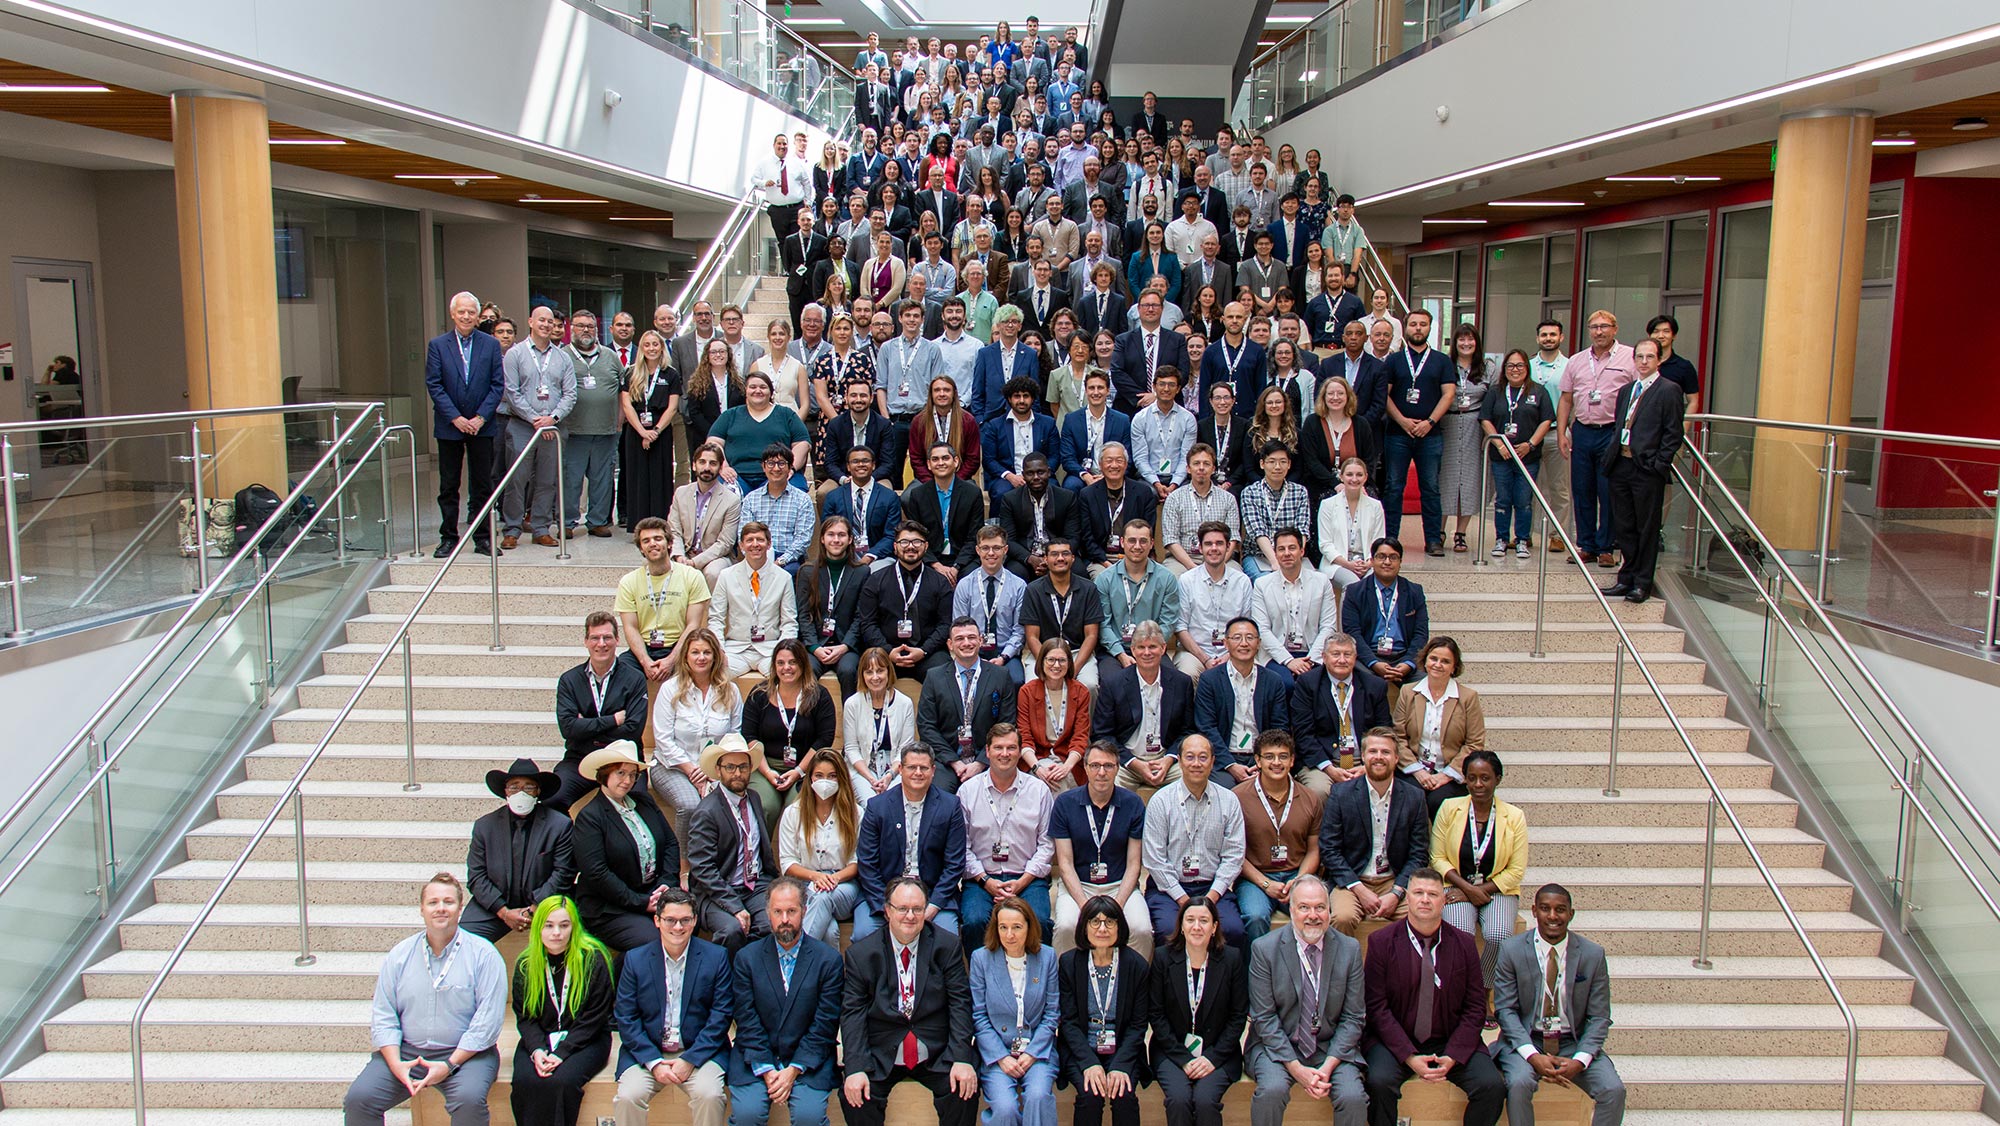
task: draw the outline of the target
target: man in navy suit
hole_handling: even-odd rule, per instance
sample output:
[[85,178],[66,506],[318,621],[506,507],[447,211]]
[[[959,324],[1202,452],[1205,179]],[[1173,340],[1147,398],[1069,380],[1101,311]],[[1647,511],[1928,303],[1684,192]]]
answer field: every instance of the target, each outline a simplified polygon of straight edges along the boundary
[[[1223,637],[1229,660],[1202,673],[1196,684],[1194,726],[1214,746],[1217,769],[1226,769],[1234,782],[1246,781],[1255,775],[1251,749],[1258,732],[1289,728],[1289,685],[1261,660],[1261,633],[1255,621],[1247,616],[1233,619],[1226,625]],[[1236,703],[1240,692],[1250,691],[1252,702],[1248,729],[1236,723]]]
[[[1313,347],[1326,349],[1344,344],[1344,331],[1347,324],[1357,322],[1367,312],[1359,298],[1345,289],[1345,269],[1338,263],[1330,263],[1325,269],[1325,285],[1321,293],[1307,303],[1305,319]],[[1362,342],[1365,346],[1365,325]]]
[[[1373,673],[1357,666],[1356,641],[1346,633],[1333,633],[1323,648],[1323,661],[1296,680],[1290,699],[1289,714],[1297,746],[1296,778],[1323,797],[1333,785],[1359,776],[1359,734],[1373,728],[1391,726],[1394,720],[1386,698],[1386,683]],[[1358,764],[1350,769],[1341,766],[1343,755],[1354,755]]]
[[1085,379],[1085,409],[1072,411],[1065,416],[1061,425],[1060,462],[1066,475],[1062,483],[1065,488],[1078,492],[1103,479],[1098,460],[1104,445],[1114,443],[1129,447],[1131,432],[1130,416],[1109,406],[1110,390],[1109,376],[1093,370]]
[[[890,558],[902,520],[900,499],[891,485],[876,474],[874,453],[869,447],[856,445],[847,452],[845,481],[825,496],[821,517],[843,516],[849,521],[856,561],[865,565]],[[865,385],[856,384],[850,390],[863,390]]]
[[[1322,877],[1333,887],[1333,927],[1351,936],[1362,918],[1398,919],[1407,912],[1407,889],[1411,876],[1429,865],[1429,817],[1422,789],[1397,772],[1396,731],[1382,727],[1369,730],[1361,738],[1363,775],[1333,787],[1324,804],[1319,840]],[[1374,815],[1377,802],[1387,803],[1387,827],[1380,850],[1375,847]],[[1476,974],[1479,959],[1472,959]]]
[[1399,576],[1403,553],[1400,540],[1384,536],[1371,545],[1372,578],[1349,586],[1342,600],[1342,630],[1354,640],[1358,653],[1366,655],[1368,669],[1391,686],[1391,703],[1396,689],[1415,674],[1414,657],[1430,639],[1427,603],[1421,586]]
[[1008,387],[1016,380],[1025,377],[1036,381],[1039,388],[1036,350],[1020,342],[1024,314],[1017,305],[1005,304],[999,308],[993,319],[993,341],[979,349],[973,367],[973,386],[968,407],[977,422],[983,425],[1004,413],[1009,405]]
[[955,935],[957,931],[957,907],[964,867],[965,827],[962,806],[952,794],[937,790],[932,784],[935,768],[935,754],[923,743],[911,743],[900,750],[901,785],[872,797],[865,805],[855,852],[863,900],[856,906],[850,938],[853,943],[879,928],[889,884],[901,876],[912,876],[931,889],[924,918]]
[[[1163,756],[1177,760],[1183,739],[1194,732],[1194,681],[1165,659],[1165,633],[1159,623],[1148,621],[1137,624],[1129,647],[1135,663],[1102,674],[1091,717],[1091,739],[1108,740],[1118,744],[1121,764],[1130,764],[1136,757],[1149,763]],[[1147,707],[1146,695],[1158,691],[1157,706]],[[1162,776],[1162,784],[1179,775],[1175,772]]]
[[782,875],[770,884],[767,909],[772,933],[740,949],[734,958],[732,990],[736,1035],[728,1069],[731,1126],[765,1126],[771,1105],[785,1105],[795,1126],[827,1126],[829,1097],[839,1080],[836,1052],[842,988],[842,957],[837,950],[803,933],[805,885],[795,878]]
[[1128,414],[1135,414],[1150,401],[1154,373],[1162,366],[1171,366],[1180,371],[1188,371],[1186,338],[1179,333],[1164,330],[1161,325],[1165,299],[1157,292],[1145,291],[1135,301],[1138,323],[1118,337],[1110,369],[1115,392],[1114,407]]
[[724,1066],[728,1061],[732,1000],[729,956],[721,947],[694,937],[696,914],[692,895],[670,886],[658,892],[654,918],[662,936],[659,944],[648,943],[625,952],[619,972],[612,1019],[621,1039],[618,1066],[619,1081],[612,1111],[619,1126],[645,1126],[651,1099],[662,1087],[678,1087],[687,1094],[693,1126],[723,1126],[727,1113]]
[[[1034,410],[1034,403],[1041,393],[1041,384],[1024,365],[1004,387],[1004,398],[1009,410],[984,424],[980,438],[986,483],[996,512],[1007,493],[1026,484],[1024,459],[1039,452],[1044,458],[1054,458],[1058,450],[1056,424],[1050,416]],[[981,352],[982,361],[998,345],[990,345]],[[1025,443],[1020,440],[1024,433],[1028,439]]]
[[979,659],[983,636],[978,621],[968,615],[954,618],[948,632],[947,648],[951,659],[933,667],[923,680],[917,706],[917,737],[933,750],[939,769],[934,786],[954,795],[961,784],[986,769],[984,751],[991,728],[998,723],[1017,723],[1017,687],[1003,666]]
[[[504,390],[503,353],[496,339],[475,328],[479,318],[479,300],[471,292],[460,292],[451,299],[449,309],[454,329],[431,340],[426,348],[425,381],[434,406],[434,438],[438,443],[440,538],[433,556],[444,559],[459,541],[459,494],[464,462],[470,460],[471,487],[468,502],[469,514],[477,512],[491,496],[493,487],[495,413]],[[471,529],[477,553],[491,555],[490,521],[481,521]]]
[[[1348,382],[1356,403],[1356,416],[1366,419],[1379,435],[1385,418],[1387,370],[1385,363],[1367,350],[1368,326],[1358,320],[1349,320],[1341,327],[1340,340],[1342,350],[1321,361],[1321,375],[1338,375]],[[1371,466],[1371,484],[1378,483],[1377,466]]]

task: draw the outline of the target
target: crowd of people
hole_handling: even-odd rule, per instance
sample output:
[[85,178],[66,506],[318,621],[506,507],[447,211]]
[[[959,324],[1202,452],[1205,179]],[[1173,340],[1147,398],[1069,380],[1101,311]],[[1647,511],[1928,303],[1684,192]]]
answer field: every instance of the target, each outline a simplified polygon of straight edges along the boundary
[[[941,1122],[1053,1125],[1055,1085],[1074,1087],[1077,1125],[1137,1122],[1137,1090],[1157,1082],[1171,1122],[1215,1126],[1231,1084],[1248,1075],[1256,1126],[1276,1126],[1294,1093],[1332,1102],[1339,1123],[1389,1125],[1411,1075],[1465,1087],[1468,1126],[1528,1122],[1541,1084],[1581,1087],[1616,1126],[1624,1091],[1602,1047],[1610,1010],[1603,949],[1570,931],[1570,892],[1544,886],[1517,936],[1528,840],[1455,639],[1432,635],[1423,587],[1402,575],[1404,488],[1415,466],[1424,551],[1461,552],[1490,470],[1495,553],[1531,554],[1536,479],[1584,562],[1622,566],[1609,594],[1650,597],[1662,490],[1698,380],[1664,315],[1627,347],[1610,312],[1589,315],[1590,348],[1567,357],[1559,321],[1495,361],[1470,323],[1436,347],[1430,313],[1356,291],[1366,236],[1318,161],[1224,126],[1207,145],[1149,95],[1121,126],[1072,31],[1043,38],[1034,20],[1018,42],[1004,23],[976,44],[869,45],[856,61],[857,149],[777,136],[758,171],[790,307],[756,338],[742,307],[696,302],[685,331],[667,305],[650,322],[536,306],[519,340],[513,320],[461,292],[426,361],[440,453],[440,557],[468,535],[482,553],[628,531],[642,561],[583,623],[586,658],[557,681],[562,757],[547,772],[526,758],[487,777],[502,806],[474,824],[465,883],[442,874],[421,889],[425,929],[390,953],[377,986],[373,1057],[347,1099],[348,1122],[369,1122],[423,1086],[441,1086],[456,1123],[482,1121],[506,1006],[520,1029],[510,1088],[517,1122],[574,1124],[584,1084],[618,1052],[617,1119],[637,1124],[662,1088],[680,1088],[699,1126],[754,1126],[779,1102],[805,1121],[880,1122],[890,1086],[914,1078],[931,1089]],[[459,517],[481,506],[511,466],[498,541]],[[510,975],[491,945],[513,931],[528,943]]]

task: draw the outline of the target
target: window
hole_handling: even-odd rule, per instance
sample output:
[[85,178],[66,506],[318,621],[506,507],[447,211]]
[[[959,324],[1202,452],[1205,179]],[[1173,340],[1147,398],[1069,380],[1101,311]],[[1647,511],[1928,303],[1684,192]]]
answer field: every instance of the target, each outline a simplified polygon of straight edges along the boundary
[[1603,308],[1615,314],[1619,322],[1620,339],[1629,342],[1642,333],[1645,322],[1660,311],[1663,285],[1662,263],[1665,222],[1602,229],[1586,232],[1586,270],[1583,308],[1586,313]]

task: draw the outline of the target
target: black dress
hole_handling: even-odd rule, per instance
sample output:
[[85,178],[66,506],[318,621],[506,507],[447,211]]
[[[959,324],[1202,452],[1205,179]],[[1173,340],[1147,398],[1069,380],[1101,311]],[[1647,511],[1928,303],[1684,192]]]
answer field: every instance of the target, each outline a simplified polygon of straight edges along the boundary
[[[612,1044],[612,1017],[615,989],[611,971],[602,958],[590,957],[584,961],[586,986],[583,1001],[573,1015],[555,999],[545,999],[540,1015],[531,1018],[522,1011],[527,982],[524,956],[516,961],[511,993],[519,1036],[513,1064],[510,1100],[516,1126],[576,1126],[585,1085],[608,1063]],[[537,1050],[549,1051],[561,1061],[546,1079],[536,1073],[531,1055]],[[558,993],[567,994],[569,988],[562,965],[550,967]],[[553,1051],[548,1046],[551,1032],[564,1034]]]
[[[623,453],[622,506],[626,530],[631,531],[642,518],[651,517],[668,518],[674,490],[674,450],[671,428],[662,433],[648,450],[637,433],[628,427],[622,430]],[[645,402],[633,402],[634,412],[643,419],[649,411],[656,420],[665,414],[669,400],[682,395],[682,382],[678,372],[669,365],[660,369],[650,380]]]

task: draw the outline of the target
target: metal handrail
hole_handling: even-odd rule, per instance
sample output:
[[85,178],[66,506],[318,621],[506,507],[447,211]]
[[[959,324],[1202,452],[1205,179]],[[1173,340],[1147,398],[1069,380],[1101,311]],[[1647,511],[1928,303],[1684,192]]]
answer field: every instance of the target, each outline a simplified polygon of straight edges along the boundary
[[[1920,770],[1899,769],[1868,729],[1867,725],[1838,686],[1835,677],[1824,668],[1776,600],[1758,580],[1758,573],[1728,536],[1719,536],[1720,540],[1750,581],[1771,618],[1781,625],[1815,674],[1891,776],[1894,788],[1904,796],[1906,807],[1919,815],[1937,837],[1939,842],[1958,865],[1962,874],[1996,919],[2000,921],[2000,904],[1986,890],[1972,868],[1923,804],[1916,790],[1921,774]],[[1936,763],[1919,739],[1920,754],[1915,763],[1934,765],[1960,803],[1988,835],[1988,842],[2000,850],[2000,842],[1992,841],[1991,832],[1940,764]],[[1674,474],[1698,512],[1717,527],[1722,526],[1680,466],[1675,465]],[[1908,925],[1911,879],[1906,871],[1899,881],[1904,926]],[[1832,636],[1839,642],[1839,635],[1827,624]],[[1818,608],[1807,599],[1802,604]],[[1699,459],[1699,451],[1690,451]],[[1856,668],[1862,668],[1857,659]]]
[[[116,687],[0,818],[0,836],[6,833],[78,749],[95,743],[97,729],[152,670],[155,664],[173,647],[180,631],[224,591],[231,576],[245,560],[256,555],[257,536],[250,538],[172,625],[141,661]],[[319,461],[301,478],[302,482],[314,479],[339,457],[340,447],[356,436],[381,408],[379,403],[367,404],[344,434],[340,434]],[[184,679],[196,661],[211,648],[252,599],[248,597],[267,584],[278,569],[269,566],[225,621],[223,629],[217,629],[180,675]],[[268,527],[289,516],[304,493],[304,488],[293,489],[264,526]],[[78,794],[87,793],[103,777],[130,739],[104,761]],[[0,879],[0,893],[4,893],[22,871],[19,865]],[[20,863],[24,865],[52,834],[53,828]],[[300,540],[295,536],[280,556],[281,563]],[[351,472],[346,480],[338,481],[332,496],[337,494],[353,476]],[[408,426],[386,428],[385,434]],[[356,473],[364,462],[356,462]],[[56,823],[69,815],[67,810]]]
[[[1817,600],[1811,597],[1804,584],[1740,503],[1701,450],[1690,446],[1688,454],[1706,478],[1717,483],[1717,492],[1726,500],[1739,525],[1755,537],[1761,550],[1780,576],[1797,594],[1799,602],[1813,615],[1821,631],[1829,637],[1875,695],[1913,748],[1923,765],[1965,809],[1988,846],[2000,853],[2000,837],[1957,783],[1949,771],[1830,618]],[[1728,544],[1727,535],[1717,538]],[[1754,577],[1756,570],[1745,566]]]
[[0,434],[19,434],[50,430],[100,429],[164,422],[182,423],[210,419],[296,413],[329,413],[358,405],[352,402],[335,402],[225,408],[110,416],[88,416],[83,418],[48,421],[26,421],[0,424]]
[[738,200],[724,219],[715,238],[697,261],[672,304],[678,320],[686,317],[690,308],[713,284],[710,274],[733,252],[740,239],[735,233],[741,227],[754,222],[755,202],[762,194],[761,187],[751,186]]
[[1690,413],[1685,417],[1688,422],[1744,424],[1766,429],[1803,431],[1826,435],[1860,437],[1977,449],[2000,450],[2000,439],[1985,439],[1962,436],[1816,423],[1712,413]]
[[[293,807],[301,953],[294,963],[303,967],[317,962],[310,945],[302,784],[399,645],[404,657],[406,729],[410,776],[406,789],[415,789],[414,718],[409,664],[410,650],[409,633],[416,619],[464,551],[472,537],[464,537],[453,547],[422,594],[417,598],[325,732],[306,757],[188,927],[139,999],[130,1023],[133,1096],[136,1126],[146,1126],[142,1023],[147,1011],[182,957],[290,801]],[[545,435],[554,435],[560,480],[563,438],[557,426],[539,427],[496,484],[490,497],[466,523],[476,528],[481,520],[497,522],[499,501]],[[489,561],[493,572],[496,624],[498,611],[498,554]],[[562,490],[558,490],[558,530],[567,523]]]
[[[1564,557],[1584,576],[1586,586],[1618,636],[1615,669],[1606,793],[1614,796],[1617,764],[1617,733],[1622,720],[1623,668],[1628,653],[1710,791],[1707,813],[1699,939],[1695,967],[1712,968],[1709,953],[1718,809],[1725,816],[1831,995],[1846,1026],[1847,1042],[1841,1121],[1844,1126],[1852,1126],[1855,1107],[1859,1041],[1859,1024],[1832,972],[1728,799],[1632,638],[1576,552],[1574,544],[1519,453],[1501,436],[1495,435],[1482,442],[1483,449],[1497,443],[1525,480],[1543,517],[1545,534],[1559,537],[1567,550]],[[1542,560],[1538,580],[1537,605],[1546,603],[1547,551],[1537,551]]]
[[1399,317],[1407,317],[1412,307],[1397,284],[1385,258],[1381,255],[1368,236],[1364,227],[1361,233],[1360,248],[1374,264],[1375,271],[1388,291],[1392,301],[1392,309],[1400,309]]

